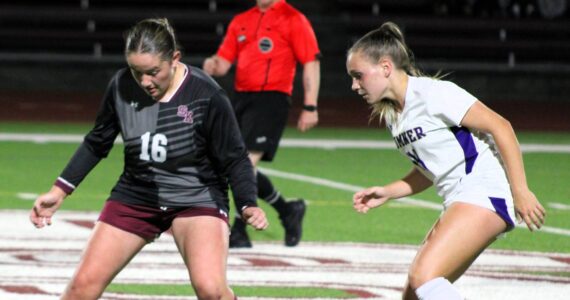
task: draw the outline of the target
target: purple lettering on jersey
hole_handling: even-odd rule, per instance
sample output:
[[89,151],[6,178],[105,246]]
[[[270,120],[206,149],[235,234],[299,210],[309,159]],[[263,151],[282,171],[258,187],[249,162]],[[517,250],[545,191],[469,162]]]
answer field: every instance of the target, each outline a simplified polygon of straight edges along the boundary
[[399,136],[394,137],[394,140],[396,144],[397,148],[401,148],[401,147],[405,146],[405,145],[402,140],[401,135],[397,135]]
[[406,133],[407,136],[409,141],[411,142],[415,142],[416,140],[415,136],[414,135],[413,130],[407,130]]
[[462,149],[464,153],[465,161],[465,170],[466,174],[472,173],[471,172],[478,155],[475,144],[470,132],[468,128],[455,126],[450,128],[450,129],[454,134]]
[[178,106],[177,116],[181,117],[183,118],[183,122],[186,123],[192,124],[193,122],[193,115],[192,111],[188,111],[188,107],[184,105],[179,105],[181,106]]
[[393,138],[396,144],[397,148],[400,148],[416,141],[426,136],[426,135],[421,127],[415,127],[415,128],[407,130],[401,133],[397,136]]
[[407,156],[411,159],[412,163],[424,169],[424,170],[428,170],[427,166],[425,164],[419,157],[415,149],[412,149],[411,152],[409,151],[406,152]]
[[424,133],[422,128],[420,127],[416,127],[415,126],[414,131],[418,140],[421,139],[421,138],[426,136],[426,134]]

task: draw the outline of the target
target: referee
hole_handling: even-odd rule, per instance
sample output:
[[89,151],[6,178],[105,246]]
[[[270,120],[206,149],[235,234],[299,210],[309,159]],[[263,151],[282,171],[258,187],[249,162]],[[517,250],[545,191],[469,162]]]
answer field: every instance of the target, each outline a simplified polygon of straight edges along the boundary
[[[318,122],[317,101],[320,82],[320,51],[312,26],[305,16],[284,0],[256,0],[256,6],[235,16],[230,23],[225,37],[216,54],[206,59],[203,64],[203,70],[208,74],[215,76],[223,76],[227,74],[232,64],[236,63],[234,84],[235,96],[232,102],[238,121],[252,163],[255,167],[260,160],[269,162],[274,159],[282,134],[287,122],[297,61],[303,66],[304,106],[297,123],[298,129],[303,132],[315,126]],[[257,169],[258,197],[270,203],[278,212],[281,222],[285,229],[285,245],[294,247],[299,243],[302,232],[302,221],[307,207],[303,199],[288,201],[276,190],[268,177]],[[251,243],[245,229],[245,223],[236,215],[230,238],[230,247],[252,247]]]

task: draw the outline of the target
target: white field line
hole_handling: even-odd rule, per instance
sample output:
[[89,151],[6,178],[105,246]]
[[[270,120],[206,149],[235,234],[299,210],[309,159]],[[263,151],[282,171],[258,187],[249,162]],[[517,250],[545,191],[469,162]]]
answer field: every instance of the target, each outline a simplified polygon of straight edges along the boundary
[[[391,141],[359,140],[312,139],[290,139],[286,138],[281,140],[280,146],[290,148],[308,148],[331,149],[395,149],[395,144]],[[84,136],[75,134],[56,134],[0,133],[0,141],[14,141],[27,142],[46,143],[50,142],[65,143],[78,143],[82,141]],[[521,150],[526,153],[570,153],[570,145],[536,144],[521,144]],[[116,142],[122,143],[120,136]]]
[[555,209],[564,210],[570,210],[570,205],[560,203],[556,203],[552,202],[547,204],[549,205],[548,206]]

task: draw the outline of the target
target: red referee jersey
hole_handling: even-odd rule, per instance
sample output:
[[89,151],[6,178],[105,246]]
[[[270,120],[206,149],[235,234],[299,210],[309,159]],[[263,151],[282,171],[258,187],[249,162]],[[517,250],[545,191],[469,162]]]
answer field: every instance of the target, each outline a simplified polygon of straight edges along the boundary
[[293,83],[297,61],[303,64],[317,59],[320,53],[315,35],[310,23],[304,15],[283,0],[279,0],[267,10],[263,12],[256,6],[242,13],[235,16],[229,25],[226,35],[216,54],[233,63],[237,61],[235,83],[235,89],[241,92],[254,91],[279,91],[291,95],[293,87]]

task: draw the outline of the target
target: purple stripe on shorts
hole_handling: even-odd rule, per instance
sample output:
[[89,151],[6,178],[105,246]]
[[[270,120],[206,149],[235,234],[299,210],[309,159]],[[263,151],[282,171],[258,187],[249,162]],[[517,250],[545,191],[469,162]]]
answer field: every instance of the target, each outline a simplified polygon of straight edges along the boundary
[[466,163],[465,170],[466,174],[472,173],[471,172],[474,164],[476,160],[478,155],[474,141],[469,129],[463,127],[459,127],[455,126],[450,128],[460,145],[463,150],[465,159],[465,165]]
[[508,209],[506,205],[506,200],[502,198],[489,197],[493,206],[494,207],[496,212],[507,224],[507,230],[505,231],[511,231],[514,227],[514,221],[513,221],[508,213]]

